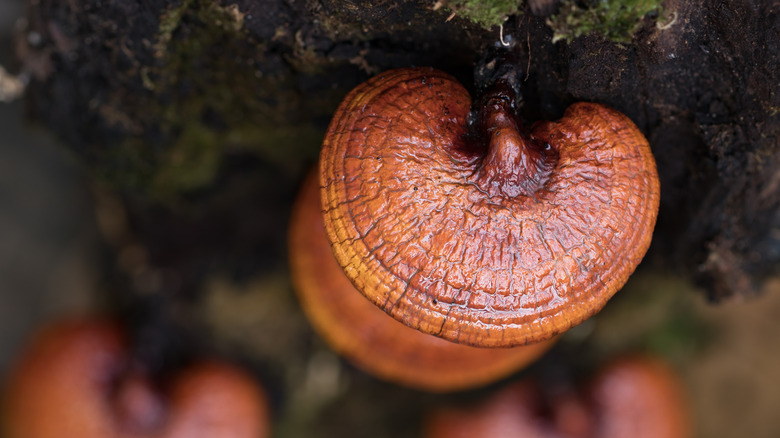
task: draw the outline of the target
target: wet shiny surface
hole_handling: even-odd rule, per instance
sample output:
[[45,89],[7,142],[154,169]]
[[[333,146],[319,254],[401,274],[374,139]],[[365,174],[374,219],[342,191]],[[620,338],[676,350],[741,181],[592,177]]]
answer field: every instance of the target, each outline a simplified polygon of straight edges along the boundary
[[359,86],[348,95],[333,118],[321,152],[321,184],[326,226],[337,260],[355,286],[382,309],[408,326],[463,344],[509,347],[547,339],[577,324],[599,310],[624,283],[648,249],[657,212],[659,193],[655,163],[646,140],[627,117],[602,105],[583,103],[572,105],[560,121],[536,123],[528,134],[539,144],[549,144],[558,159],[533,194],[495,180],[507,176],[500,165],[489,165],[489,158],[462,152],[481,149],[468,146],[466,121],[471,100],[464,88],[448,75],[431,69],[401,69],[387,72]]
[[479,348],[453,343],[407,327],[382,312],[355,289],[336,262],[329,245],[323,223],[316,175],[312,172],[304,183],[296,203],[290,229],[290,244],[292,277],[303,308],[312,324],[333,349],[370,374],[407,386],[430,391],[447,391],[460,390],[489,383],[523,367],[538,358],[552,345],[553,341],[512,348]]

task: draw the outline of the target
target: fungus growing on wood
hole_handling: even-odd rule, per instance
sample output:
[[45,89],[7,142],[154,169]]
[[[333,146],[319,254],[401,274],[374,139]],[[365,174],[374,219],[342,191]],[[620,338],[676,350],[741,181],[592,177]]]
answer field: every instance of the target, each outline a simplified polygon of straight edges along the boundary
[[402,385],[430,391],[452,391],[474,387],[497,380],[525,366],[539,357],[552,345],[554,339],[526,346],[503,349],[486,349],[457,344],[426,334],[405,326],[382,312],[355,289],[336,262],[329,245],[323,223],[316,174],[311,173],[304,182],[295,204],[290,227],[290,250],[292,278],[302,306],[313,326],[332,348],[367,373]]
[[640,263],[650,243],[659,204],[659,184],[654,160],[645,137],[626,116],[601,104],[573,103],[558,122],[539,121],[526,128],[518,115],[513,87],[499,82],[481,98],[471,128],[468,123],[471,97],[451,75],[429,68],[406,68],[386,72],[362,84],[349,93],[333,117],[320,154],[320,183],[326,229],[335,257],[357,289],[387,313],[412,328],[459,343],[478,346],[506,347],[542,341],[573,327],[600,310]]
[[215,361],[198,362],[176,374],[171,381],[161,383],[159,387],[129,363],[127,345],[120,329],[113,322],[87,319],[64,321],[47,327],[36,336],[12,371],[3,396],[3,436],[9,438],[57,438],[64,437],[97,438],[115,437],[160,438],[188,437],[219,438],[260,438],[268,436],[270,419],[265,394],[248,375],[230,365]]
[[439,409],[427,418],[423,437],[428,438],[614,438],[686,438],[692,436],[687,402],[684,396],[682,386],[670,368],[655,359],[643,357],[632,357],[618,360],[604,368],[583,390],[545,391],[536,382],[523,381],[503,390],[477,406]]

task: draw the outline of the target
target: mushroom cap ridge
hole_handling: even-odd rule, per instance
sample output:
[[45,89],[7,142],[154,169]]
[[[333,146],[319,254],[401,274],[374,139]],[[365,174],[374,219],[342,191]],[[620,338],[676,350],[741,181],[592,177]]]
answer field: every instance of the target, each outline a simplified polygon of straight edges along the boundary
[[480,184],[483,156],[479,145],[473,146],[467,123],[471,100],[467,91],[450,75],[427,67],[390,70],[356,87],[340,105],[329,127],[320,155],[320,182],[325,224],[335,257],[357,289],[386,312],[410,327],[456,342],[477,346],[513,346],[542,341],[573,327],[597,312],[626,281],[649,248],[658,208],[660,190],[654,159],[646,139],[628,117],[601,104],[573,103],[558,122],[535,122],[527,135],[534,144],[549,145],[557,154],[557,161],[536,192],[514,196],[489,190]]
[[335,351],[366,372],[397,384],[433,392],[455,391],[480,386],[500,379],[536,360],[552,346],[557,339],[526,346],[502,349],[478,348],[450,342],[407,327],[384,313],[355,289],[334,258],[327,239],[321,213],[317,176],[313,171],[304,181],[294,207],[290,227],[290,267],[294,286],[304,311],[315,329]]

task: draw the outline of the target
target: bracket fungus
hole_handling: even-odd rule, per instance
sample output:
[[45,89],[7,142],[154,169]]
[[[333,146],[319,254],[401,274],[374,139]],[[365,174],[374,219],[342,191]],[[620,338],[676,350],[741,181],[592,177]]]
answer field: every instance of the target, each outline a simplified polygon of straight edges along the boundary
[[471,97],[451,75],[429,68],[409,68],[387,71],[362,84],[349,93],[336,112],[324,140],[320,158],[320,184],[326,229],[335,257],[357,289],[387,313],[412,328],[459,343],[488,347],[508,347],[542,341],[573,327],[597,312],[626,281],[648,250],[658,210],[660,188],[654,160],[647,141],[627,116],[600,104],[575,102],[557,122],[539,121],[525,128],[517,112],[513,87],[499,83],[482,97],[469,125]]
[[293,283],[304,311],[316,330],[335,351],[366,372],[401,385],[434,392],[454,391],[474,387],[497,380],[531,363],[544,353],[554,343],[555,339],[526,346],[502,349],[486,349],[453,343],[418,331],[401,324],[381,311],[356,290],[337,263],[330,248],[323,223],[316,174],[312,173],[304,181],[293,210],[290,228],[290,252]]
[[681,383],[669,367],[653,358],[636,356],[619,359],[608,365],[581,391],[570,389],[544,390],[537,382],[523,381],[506,388],[476,406],[439,408],[426,419],[423,436],[427,438],[496,438],[687,438],[692,436],[689,409]]
[[11,373],[3,395],[3,436],[10,438],[51,438],[68,437],[91,438],[151,437],[158,438],[200,437],[217,438],[260,438],[268,436],[270,420],[265,394],[248,375],[226,363],[214,361],[198,362],[176,374],[171,381],[158,385],[131,365],[127,345],[121,330],[110,321],[90,319],[67,320],[48,326],[37,335]]

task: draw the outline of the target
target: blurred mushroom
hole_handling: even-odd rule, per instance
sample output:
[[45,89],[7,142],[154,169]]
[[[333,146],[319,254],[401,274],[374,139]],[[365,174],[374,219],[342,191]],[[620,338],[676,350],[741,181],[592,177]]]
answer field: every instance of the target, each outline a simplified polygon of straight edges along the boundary
[[270,419],[265,394],[248,375],[230,365],[215,361],[198,362],[180,372],[170,381],[158,386],[129,363],[127,345],[120,328],[110,320],[76,319],[50,325],[37,334],[10,374],[3,396],[3,436],[9,438],[111,438],[115,437],[156,438],[260,438],[268,436]]
[[352,90],[337,110],[324,141],[320,157],[320,183],[326,230],[336,259],[356,288],[384,311],[410,327],[456,342],[478,346],[513,346],[542,341],[571,328],[596,313],[627,280],[649,248],[658,208],[659,186],[655,163],[646,139],[627,116],[597,103],[574,103],[557,122],[536,122],[527,129],[521,122],[512,85],[498,82],[482,97],[469,127],[470,95],[451,75],[429,68],[403,68],[382,73]]
[[292,278],[303,309],[316,330],[334,350],[368,373],[402,385],[430,391],[453,391],[481,385],[500,379],[534,361],[553,344],[552,340],[521,347],[502,349],[486,349],[457,344],[411,329],[391,318],[371,303],[355,289],[336,262],[327,240],[322,218],[316,173],[311,173],[304,182],[294,208],[290,229],[290,247]]
[[684,438],[692,436],[687,404],[681,384],[669,368],[657,360],[645,357],[632,357],[618,360],[604,368],[582,392],[567,390],[557,392],[545,391],[536,382],[524,381],[507,388],[475,407],[461,408],[443,408],[433,413],[426,421],[424,438],[620,438]]

